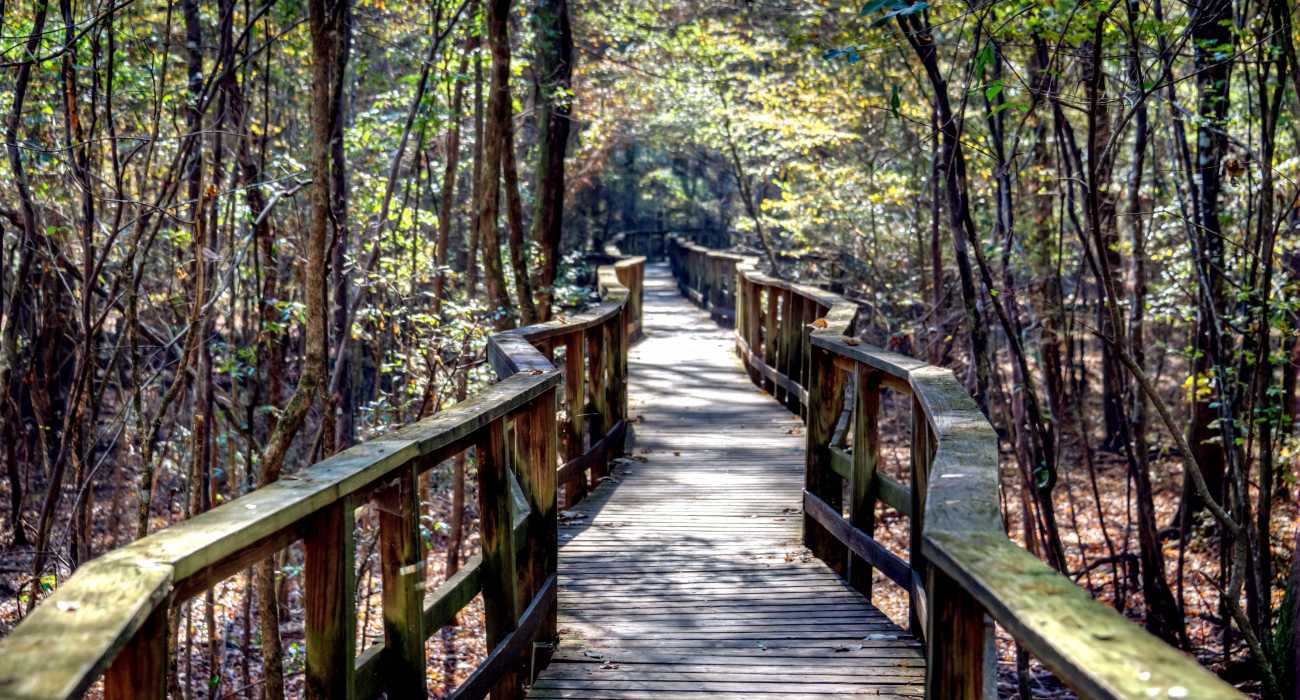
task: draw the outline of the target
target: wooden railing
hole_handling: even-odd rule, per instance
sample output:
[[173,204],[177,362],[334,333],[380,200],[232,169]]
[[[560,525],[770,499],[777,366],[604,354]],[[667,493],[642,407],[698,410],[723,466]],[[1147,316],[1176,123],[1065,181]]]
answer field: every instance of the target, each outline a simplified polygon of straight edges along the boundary
[[617,234],[610,238],[606,250],[611,247],[621,250],[622,254],[641,256],[650,261],[654,261],[665,258],[667,254],[669,237],[673,234],[662,230],[646,230],[642,231],[629,231]]
[[[1243,696],[1190,657],[1158,640],[1006,538],[999,506],[999,463],[997,434],[951,371],[862,343],[852,337],[857,307],[834,294],[772,278],[757,271],[755,260],[672,239],[669,254],[685,294],[720,317],[736,319],[736,348],[755,382],[805,418],[807,442],[803,514],[805,543],[811,551],[870,599],[873,567],[909,594],[910,629],[925,641],[927,665],[926,693],[928,698],[996,698],[992,620],[1079,694],[1087,698],[1238,698]],[[884,389],[911,397],[911,468],[905,483],[881,472],[880,408]],[[874,539],[877,502],[909,518],[910,544],[907,561]]]
[[621,235],[605,246],[605,254],[611,261],[610,265],[601,266],[598,270],[597,287],[603,297],[608,291],[621,286],[627,289],[627,302],[630,307],[627,317],[628,331],[632,340],[640,338],[642,333],[645,263],[648,257],[641,254],[630,255],[623,253],[620,246],[623,242]]
[[[80,697],[102,674],[106,698],[164,698],[167,689],[168,619],[177,604],[297,541],[304,543],[306,696],[319,698],[422,697],[426,694],[425,640],[482,593],[488,656],[455,692],[457,698],[519,697],[535,641],[556,639],[557,481],[565,484],[572,501],[622,453],[626,428],[626,372],[629,328],[639,327],[640,304],[626,282],[640,280],[645,259],[636,257],[599,270],[602,303],[588,313],[491,336],[487,349],[499,380],[471,399],[436,415],[344,451],[291,476],[108,553],[82,566],[0,643],[0,699],[33,700]],[[482,550],[450,579],[426,593],[417,490],[419,475],[472,446],[476,449]],[[384,641],[356,654],[354,512],[369,501],[378,504]],[[558,467],[557,408],[563,376],[563,464]],[[565,348],[563,374],[550,360],[556,347]]]
[[622,251],[622,255],[646,257],[650,262],[667,258],[671,251],[671,239],[676,238],[683,241],[688,240],[707,247],[722,248],[731,245],[732,234],[727,230],[709,229],[676,229],[671,231],[662,229],[624,231],[609,238],[609,243]]

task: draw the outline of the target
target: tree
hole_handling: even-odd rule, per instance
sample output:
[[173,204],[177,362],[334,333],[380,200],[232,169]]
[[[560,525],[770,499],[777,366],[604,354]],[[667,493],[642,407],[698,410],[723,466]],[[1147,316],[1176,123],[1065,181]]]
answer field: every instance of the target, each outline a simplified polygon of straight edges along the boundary
[[538,318],[544,321],[552,317],[563,229],[566,186],[565,181],[565,162],[570,132],[572,79],[574,64],[573,39],[567,0],[537,0],[533,15],[535,52],[535,101],[538,106],[538,123],[541,129],[535,178],[535,206],[531,237],[540,247],[542,257],[539,281]]

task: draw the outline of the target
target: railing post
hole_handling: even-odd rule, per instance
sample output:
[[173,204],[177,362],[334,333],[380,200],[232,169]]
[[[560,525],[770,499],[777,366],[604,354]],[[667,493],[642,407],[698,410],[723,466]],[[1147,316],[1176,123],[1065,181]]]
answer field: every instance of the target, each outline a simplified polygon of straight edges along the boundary
[[725,287],[724,260],[716,256],[709,256],[708,261],[711,280],[711,307],[719,311],[726,310],[727,295]]
[[909,609],[909,627],[913,634],[928,632],[921,611],[928,608],[929,600],[919,585],[926,581],[928,566],[922,553],[923,541],[924,513],[928,480],[933,453],[929,426],[919,399],[914,396],[912,401],[911,454],[911,505],[909,551],[910,566],[913,572],[913,587]]
[[[590,444],[594,445],[605,436],[607,430],[611,427],[609,401],[608,377],[609,325],[605,323],[589,328],[585,332],[587,351],[588,390],[590,398],[587,420]],[[565,503],[573,503],[570,499]]]
[[992,700],[997,697],[993,627],[979,603],[962,587],[937,567],[930,567],[927,582],[929,599],[929,629],[926,635],[927,657],[926,680],[926,697],[959,700]]
[[[844,382],[842,373],[836,368],[832,354],[828,351],[814,347],[811,356],[812,374],[808,382],[808,411],[806,434],[805,490],[824,501],[838,512],[843,508],[843,480],[832,470],[830,449],[837,421],[843,405]],[[810,515],[805,513],[803,519],[803,542],[814,554],[843,577],[846,569],[846,548],[835,536],[826,530]]]
[[[798,325],[800,338],[801,360],[797,374],[798,378],[796,381],[805,387],[810,383],[812,350],[811,339],[812,328],[809,324],[813,323],[820,315],[820,307],[811,299],[801,296],[801,312]],[[806,419],[808,415],[807,407],[803,406],[801,415]]]
[[383,655],[384,681],[388,694],[393,697],[421,697],[427,694],[423,625],[422,592],[425,565],[419,527],[418,468],[414,463],[401,469],[395,483],[379,491],[376,498],[379,512],[383,615],[385,642]]
[[681,279],[684,285],[683,291],[694,290],[698,288],[698,282],[695,267],[695,253],[684,245],[680,247],[681,266],[684,273]]
[[355,607],[355,569],[354,506],[351,497],[346,497],[319,511],[306,522],[304,530],[305,568],[306,697],[335,700],[352,698],[355,690],[354,667],[356,622]]
[[[792,360],[794,353],[793,330],[794,319],[793,304],[794,294],[787,288],[782,288],[780,295],[780,326],[778,346],[778,364],[773,367],[779,374],[791,378],[793,374],[791,370]],[[777,398],[789,409],[792,402],[798,405],[798,396],[792,396],[783,388],[778,388]],[[799,411],[794,409],[795,414]]]
[[761,353],[759,330],[760,309],[758,288],[756,284],[746,279],[744,272],[737,266],[736,274],[739,291],[737,309],[738,331],[743,338],[750,354],[742,358],[752,382],[761,387],[761,374],[750,357]]
[[163,700],[166,696],[166,674],[168,663],[167,649],[169,604],[163,603],[155,609],[118,654],[106,671],[104,678],[104,696],[106,700]]
[[[783,363],[782,374],[796,384],[802,384],[799,379],[799,371],[803,361],[803,330],[801,297],[791,289],[787,289],[784,300],[783,315],[783,326],[784,334],[782,346]],[[803,405],[798,392],[787,392],[786,405],[791,412],[797,415],[802,415]]]
[[[624,421],[628,419],[627,389],[628,367],[628,336],[626,320],[627,307],[624,306],[624,315],[617,326],[611,330],[611,356],[612,368],[610,409],[611,415],[610,427],[617,425],[619,421]],[[609,456],[610,459],[623,456],[623,443],[614,446]]]
[[[618,360],[618,349],[617,345],[621,316],[608,323],[605,329],[605,347],[604,351],[607,370],[604,386],[605,392],[605,414],[606,420],[605,429],[606,433],[614,427],[619,419],[618,398],[618,389],[617,385],[619,378],[617,366]],[[613,459],[614,455],[610,454],[609,458]]]
[[[881,374],[856,362],[856,403],[854,411],[853,438],[853,468],[851,481],[850,520],[852,525],[873,538],[875,533],[875,512],[878,490],[876,475],[881,455],[879,425],[880,388]],[[872,596],[872,568],[866,560],[854,555],[850,558],[849,583],[869,600]]]
[[[538,398],[516,418],[516,473],[532,511],[525,532],[524,563],[519,575],[522,602],[519,610],[525,610],[550,576],[557,572],[558,523],[556,446],[557,438],[556,411],[556,393],[552,388]],[[546,620],[538,632],[539,638],[549,640],[556,639],[556,608],[552,605]],[[575,405],[581,410],[581,392],[575,404],[570,404],[571,413]],[[581,339],[581,332],[572,336]]]
[[[480,529],[482,553],[482,595],[484,607],[486,644],[489,654],[517,627],[515,553],[510,505],[511,501],[506,448],[506,432],[505,419],[496,419],[484,430],[476,447],[478,462]],[[521,677],[516,668],[504,673],[493,690],[492,698],[507,699],[522,697]]]
[[634,301],[634,321],[636,332],[634,338],[640,338],[644,333],[644,284],[645,264],[641,264],[636,267],[634,276],[635,286],[632,293],[632,298]]
[[[585,453],[584,440],[584,351],[583,334],[579,332],[564,336],[565,351],[565,398],[568,409],[568,418],[565,424],[565,460],[569,461],[580,457]],[[566,484],[566,503],[571,505],[585,496],[588,490],[588,479],[584,471],[578,474]]]
[[715,308],[714,299],[714,294],[715,280],[713,266],[713,262],[706,252],[700,254],[702,274],[704,278],[704,284],[705,292],[703,296],[704,307],[709,310],[711,314]]
[[[779,299],[778,289],[773,286],[765,286],[763,290],[766,303],[763,354],[764,363],[775,370],[778,366],[778,321]],[[780,400],[777,385],[771,379],[765,378],[764,387],[768,394]]]

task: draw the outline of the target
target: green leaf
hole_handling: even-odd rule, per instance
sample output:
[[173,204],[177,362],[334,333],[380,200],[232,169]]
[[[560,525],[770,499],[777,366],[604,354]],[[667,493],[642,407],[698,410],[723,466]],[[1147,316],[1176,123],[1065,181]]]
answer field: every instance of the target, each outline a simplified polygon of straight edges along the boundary
[[893,84],[891,87],[891,93],[889,101],[891,114],[896,118],[900,116],[899,109],[901,105],[900,90],[898,84]]
[[995,58],[992,45],[987,43],[977,55],[974,63],[973,70],[976,75],[982,75],[985,69],[992,64]]
[[1000,79],[994,81],[988,85],[985,90],[985,97],[989,102],[993,102],[1002,92],[1004,88],[1004,81]]
[[1015,102],[1008,101],[997,105],[991,110],[991,114],[995,116],[1008,109],[1015,107],[1024,111],[1023,106]]

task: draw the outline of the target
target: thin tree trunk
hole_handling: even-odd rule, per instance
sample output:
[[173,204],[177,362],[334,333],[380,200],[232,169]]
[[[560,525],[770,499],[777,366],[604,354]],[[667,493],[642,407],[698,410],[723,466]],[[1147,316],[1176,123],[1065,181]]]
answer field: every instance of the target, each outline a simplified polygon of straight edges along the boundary
[[[445,163],[440,198],[436,259],[437,269],[435,283],[432,314],[436,317],[440,315],[445,295],[449,256],[451,225],[456,197],[457,172],[460,164],[461,132],[465,81],[457,78],[454,82],[446,145]],[[457,71],[458,77],[468,73],[470,55],[478,47],[478,38],[472,27],[467,25],[464,46]],[[468,13],[471,18],[477,13],[478,0],[471,0]]]
[[474,58],[475,67],[474,84],[474,156],[472,172],[471,215],[470,234],[466,249],[466,261],[463,267],[466,271],[466,293],[469,298],[474,298],[477,294],[479,279],[479,252],[481,245],[480,218],[479,205],[483,183],[485,130],[483,65],[482,52],[477,52]]
[[507,289],[502,262],[498,223],[498,214],[500,202],[502,151],[506,143],[505,135],[509,129],[510,109],[510,92],[509,88],[510,64],[509,19],[511,0],[486,0],[487,10],[488,39],[492,60],[486,117],[483,139],[484,149],[478,199],[476,203],[479,243],[482,249],[484,276],[491,305],[490,314],[497,329],[513,327],[515,309]]
[[522,206],[519,189],[519,181],[515,153],[513,120],[508,117],[503,123],[501,154],[501,165],[506,201],[509,251],[521,320],[524,325],[529,325],[538,321],[538,311],[534,300],[528,260],[527,245],[522,218]]
[[536,102],[538,106],[538,123],[541,130],[536,173],[536,197],[532,233],[533,240],[539,244],[542,256],[539,284],[538,320],[547,321],[553,314],[554,288],[557,278],[563,226],[565,187],[565,160],[570,127],[572,76],[574,65],[573,39],[569,16],[568,0],[538,0],[535,7],[535,28]]
[[941,165],[944,175],[943,183],[954,248],[954,258],[958,269],[969,341],[970,376],[967,383],[981,409],[987,414],[989,409],[988,395],[991,371],[987,333],[981,314],[967,244],[976,238],[970,213],[964,154],[960,140],[961,120],[952,110],[946,81],[940,67],[935,41],[924,13],[897,16],[896,20],[922,65],[932,88],[937,121],[941,138]]
[[[1141,560],[1143,595],[1147,607],[1146,626],[1153,633],[1170,643],[1184,648],[1188,646],[1182,611],[1176,602],[1166,576],[1164,554],[1159,540],[1149,465],[1146,410],[1146,399],[1139,393],[1130,398],[1132,408],[1128,417],[1126,452],[1135,487],[1138,512],[1138,540]],[[1134,135],[1131,172],[1128,184],[1127,203],[1131,240],[1133,266],[1129,298],[1128,341],[1134,362],[1145,366],[1145,307],[1147,291],[1146,250],[1141,192],[1149,134],[1148,112],[1141,89],[1139,47],[1134,41],[1129,44],[1128,64],[1129,78],[1139,104],[1134,115]],[[1134,0],[1126,0],[1129,26],[1135,27],[1138,20],[1138,3]],[[1115,356],[1108,348],[1104,348],[1106,358]]]
[[[331,214],[331,172],[333,125],[340,105],[334,93],[337,58],[345,39],[346,17],[350,10],[349,0],[311,0],[308,4],[312,52],[311,160],[313,175],[309,224],[307,229],[303,296],[306,313],[304,349],[305,361],[297,386],[274,429],[259,464],[258,485],[263,486],[278,480],[289,448],[319,393],[324,380],[327,324],[325,303],[327,231]],[[279,618],[275,582],[275,565],[272,556],[257,565],[257,581],[264,670],[263,699],[280,700],[284,697],[283,657],[279,637]]]

